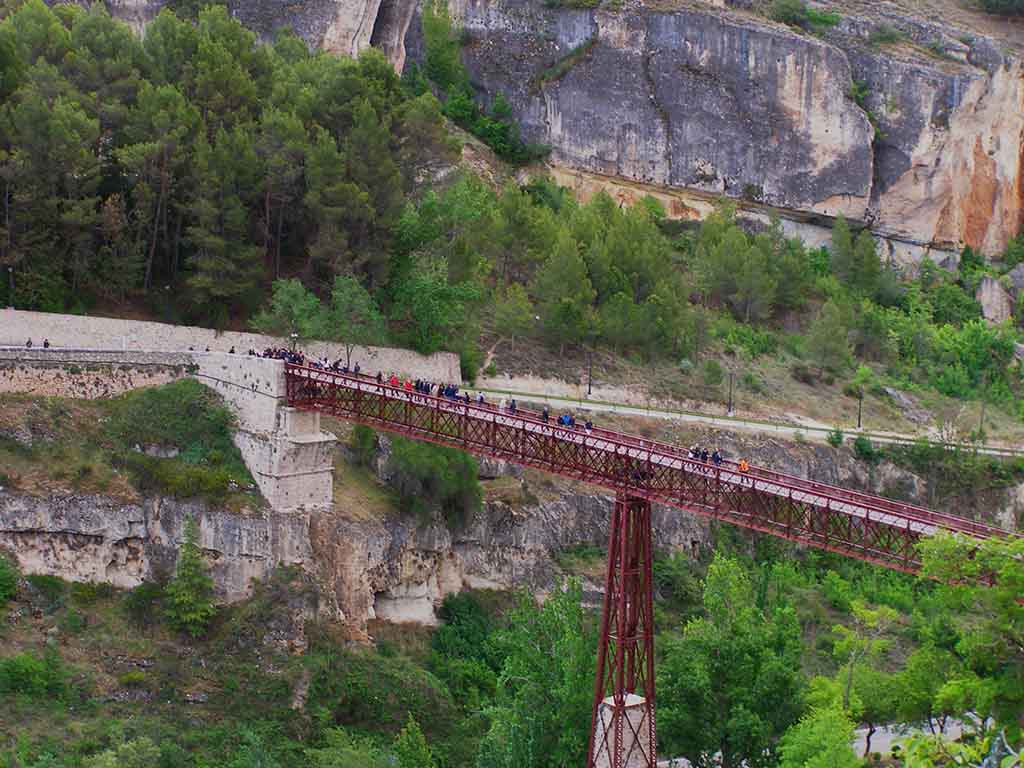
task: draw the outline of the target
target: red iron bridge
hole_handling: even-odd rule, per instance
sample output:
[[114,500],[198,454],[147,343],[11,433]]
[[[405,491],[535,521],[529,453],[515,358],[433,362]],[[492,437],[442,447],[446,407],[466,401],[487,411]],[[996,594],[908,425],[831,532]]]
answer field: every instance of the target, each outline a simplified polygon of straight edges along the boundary
[[904,572],[915,573],[921,566],[916,544],[924,537],[945,531],[979,539],[1012,534],[996,527],[900,502],[752,466],[743,472],[734,461],[717,465],[692,459],[687,451],[677,446],[604,429],[562,426],[524,408],[513,413],[491,406],[426,395],[361,376],[290,364],[286,366],[287,404],[387,431],[591,483],[616,493],[611,523],[588,768],[653,768],[656,764],[652,583],[651,502]]

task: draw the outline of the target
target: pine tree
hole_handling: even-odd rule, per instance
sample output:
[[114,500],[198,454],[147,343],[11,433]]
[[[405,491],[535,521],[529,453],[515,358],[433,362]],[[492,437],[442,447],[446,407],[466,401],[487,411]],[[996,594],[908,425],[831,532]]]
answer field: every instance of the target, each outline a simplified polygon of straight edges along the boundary
[[180,548],[175,575],[168,584],[165,591],[167,617],[173,626],[195,638],[203,635],[216,611],[213,601],[213,583],[198,544],[198,526],[191,516],[185,523],[184,539]]
[[564,352],[564,344],[578,342],[584,337],[592,322],[592,305],[595,293],[589,278],[585,262],[579,254],[577,244],[568,233],[564,232],[559,235],[547,260],[538,272],[535,282],[535,292],[539,299],[545,334]]
[[533,309],[525,289],[519,284],[511,284],[497,303],[495,307],[495,326],[499,333],[510,338],[513,348],[517,336],[522,336],[528,333],[533,324],[534,316]]
[[397,758],[397,768],[436,768],[437,763],[417,721],[410,712],[406,725],[398,735],[395,742],[394,751]]
[[812,326],[807,336],[807,347],[812,359],[824,370],[837,373],[850,365],[852,354],[848,328],[840,308],[836,303],[830,300],[823,306],[819,316]]

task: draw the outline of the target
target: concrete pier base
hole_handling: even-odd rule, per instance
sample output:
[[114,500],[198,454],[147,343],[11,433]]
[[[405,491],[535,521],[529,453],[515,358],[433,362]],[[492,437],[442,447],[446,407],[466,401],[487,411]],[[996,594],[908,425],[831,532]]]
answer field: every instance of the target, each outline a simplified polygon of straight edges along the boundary
[[331,504],[333,496],[333,447],[337,437],[320,430],[320,414],[300,411],[287,407],[280,407],[277,414],[278,426],[271,434],[238,431],[235,440],[260,490],[274,511],[326,508]]
[[654,768],[656,761],[652,741],[652,726],[647,719],[649,710],[644,697],[627,693],[622,714],[621,759],[616,759],[615,740],[615,729],[616,709],[613,697],[605,698],[599,708],[594,737],[594,752],[591,763],[594,768]]

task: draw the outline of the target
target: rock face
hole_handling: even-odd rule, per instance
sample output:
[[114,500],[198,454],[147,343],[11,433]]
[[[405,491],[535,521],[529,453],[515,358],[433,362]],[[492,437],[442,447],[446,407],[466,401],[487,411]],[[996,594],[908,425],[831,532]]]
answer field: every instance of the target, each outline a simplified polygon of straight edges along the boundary
[[[1003,54],[993,41],[891,13],[883,21],[905,37],[908,51],[898,53],[868,45],[881,20],[847,17],[822,40],[745,14],[703,7],[664,13],[631,7],[618,11],[551,9],[539,0],[465,0],[452,6],[469,39],[463,57],[483,98],[506,94],[529,140],[550,144],[555,165],[621,179],[736,198],[754,206],[769,205],[798,220],[842,215],[871,224],[878,235],[921,248],[957,249],[965,244],[988,253],[998,253],[1022,224],[1022,136],[1024,132],[1024,83],[1020,61]],[[405,47],[418,57],[422,47],[415,19],[410,27]],[[567,62],[567,72],[551,69]]]
[[997,324],[1012,318],[1013,302],[1012,297],[996,278],[985,276],[978,285],[975,298],[980,303],[983,316],[987,321]]
[[[966,245],[990,255],[999,253],[1024,224],[1024,68],[997,41],[934,21],[908,17],[894,4],[881,2],[843,9],[840,22],[815,37],[758,17],[749,0],[686,2],[680,10],[659,11],[631,2],[584,10],[551,6],[543,0],[449,0],[451,13],[464,30],[463,58],[484,101],[506,94],[527,139],[552,146],[551,162],[571,184],[573,172],[592,174],[612,185],[625,182],[705,197],[729,196],[754,213],[775,210],[794,223],[828,225],[838,213],[871,226],[899,266],[912,269],[926,256],[941,262]],[[382,49],[399,71],[408,57],[423,58],[417,0],[313,0],[299,5],[278,0],[228,0],[231,13],[270,41],[281,27],[289,26],[311,45],[353,57],[372,44]],[[112,13],[140,30],[167,0],[105,0]],[[898,34],[898,45],[876,46],[871,41],[883,27]],[[700,212],[685,204],[669,214],[692,218]]]
[[[492,500],[461,529],[453,531],[437,520],[423,522],[396,514],[383,520],[352,519],[353,510],[335,509],[306,513],[243,515],[160,498],[127,504],[102,497],[65,493],[36,497],[0,490],[0,548],[12,552],[25,572],[51,574],[78,581],[106,581],[125,588],[171,573],[187,516],[195,516],[221,600],[231,602],[251,595],[254,580],[266,581],[279,566],[295,566],[320,593],[315,608],[323,618],[345,622],[354,637],[365,637],[367,622],[375,618],[423,624],[435,623],[435,610],[445,595],[466,588],[527,588],[540,595],[552,588],[561,572],[555,554],[574,545],[606,546],[612,498],[600,490],[555,484],[538,500],[525,493],[521,504]],[[1024,516],[1024,487],[988,490],[969,497],[939,497],[926,479],[885,462],[875,465],[856,460],[852,454],[818,445],[785,443],[771,438],[731,435],[717,431],[698,435],[702,444],[718,446],[727,457],[748,456],[753,462],[796,475],[909,500],[944,511],[985,519],[1010,530],[1018,528]],[[657,550],[697,553],[713,539],[707,519],[656,506],[652,523]],[[482,469],[487,477],[520,478],[517,468],[492,462]],[[599,601],[600,584],[585,585],[591,602]],[[386,444],[378,469],[387,473]]]
[[146,580],[162,579],[172,573],[187,517],[194,517],[199,525],[200,543],[208,559],[220,599],[230,603],[249,595],[253,579],[265,579],[277,565],[310,565],[311,553],[308,535],[308,517],[300,514],[270,514],[250,517],[207,508],[202,505],[155,498],[138,503],[121,503],[102,496],[59,494],[43,497],[24,495],[0,490],[0,547],[11,552],[25,572],[56,575],[72,581],[108,582],[122,588],[131,588]]

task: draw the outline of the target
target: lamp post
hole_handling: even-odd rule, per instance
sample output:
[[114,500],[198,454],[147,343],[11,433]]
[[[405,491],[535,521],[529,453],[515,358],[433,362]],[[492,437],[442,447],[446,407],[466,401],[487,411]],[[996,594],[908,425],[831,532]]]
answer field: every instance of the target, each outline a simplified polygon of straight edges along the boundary
[[298,338],[298,334],[294,332],[290,334],[291,348],[291,352],[295,352]]
[[13,309],[14,307],[14,285],[13,266],[8,266],[7,269],[9,277],[9,287],[8,306]]
[[862,427],[862,409],[863,405],[864,393],[863,387],[859,387],[859,402],[858,407],[857,428],[859,431]]
[[734,416],[734,403],[733,398],[735,372],[731,370],[729,372],[729,392],[727,416]]

